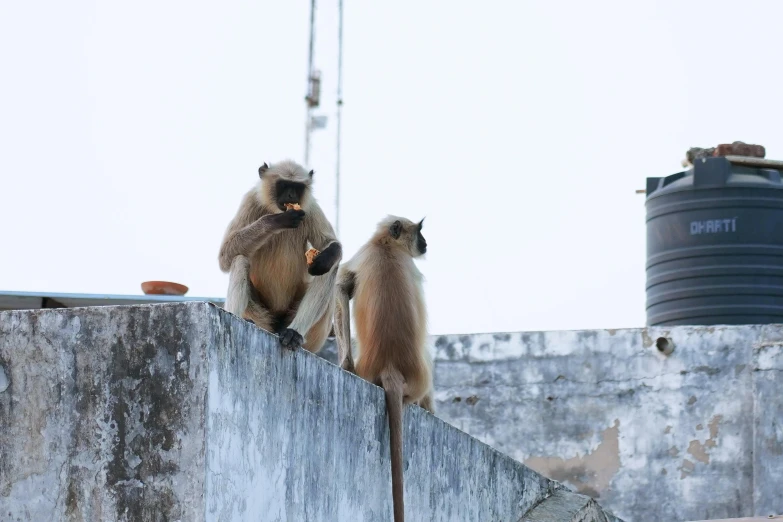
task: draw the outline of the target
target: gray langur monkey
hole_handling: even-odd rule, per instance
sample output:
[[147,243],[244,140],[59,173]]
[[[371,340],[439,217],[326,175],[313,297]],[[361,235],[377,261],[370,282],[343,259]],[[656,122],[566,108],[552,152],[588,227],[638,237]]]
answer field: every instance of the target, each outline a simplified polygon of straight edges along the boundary
[[[319,352],[331,330],[334,308],[334,291],[337,272],[342,255],[342,247],[332,227],[310,191],[314,173],[288,159],[269,166],[265,163],[258,170],[260,180],[255,187],[245,194],[235,216],[227,227],[219,253],[220,270],[230,274],[225,310],[252,322],[261,328],[279,335],[282,346],[292,349],[302,346],[310,352]],[[309,267],[305,255],[308,242],[321,252]],[[299,204],[300,209],[288,207]]]
[[[402,428],[404,404],[415,403],[434,414],[432,383],[432,362],[427,345],[427,317],[422,285],[422,275],[412,260],[426,254],[427,244],[422,234],[423,220],[416,224],[405,218],[389,216],[378,224],[375,234],[353,257],[339,268],[336,294],[335,331],[338,347],[338,357],[341,367],[384,389],[389,422],[392,477],[392,492],[395,522],[402,522],[404,518],[403,485],[403,451]],[[354,299],[354,315],[359,355],[355,365],[351,350],[350,317],[350,301]]]

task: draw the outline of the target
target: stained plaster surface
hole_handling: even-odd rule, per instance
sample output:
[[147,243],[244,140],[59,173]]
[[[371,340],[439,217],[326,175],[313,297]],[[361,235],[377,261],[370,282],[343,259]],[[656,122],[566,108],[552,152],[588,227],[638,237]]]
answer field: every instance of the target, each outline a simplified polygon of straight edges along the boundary
[[[164,304],[0,312],[0,521],[66,520],[71,521],[204,521],[253,520],[276,521],[389,521],[392,511],[387,418],[382,390],[303,350],[292,352],[280,348],[277,338],[207,303]],[[576,521],[569,508],[558,509],[558,504],[579,505],[573,492],[415,406],[405,409],[404,454],[406,516],[408,521],[517,521],[542,505],[555,515],[535,520]],[[596,522],[617,520],[593,502],[587,511]],[[438,392],[441,404],[449,392],[445,388]]]
[[[440,418],[517,460],[593,499],[627,521],[704,520],[783,514],[783,325],[732,326],[656,328],[431,336],[430,346],[435,362],[436,409]],[[672,340],[674,350],[667,356],[655,344],[661,338]],[[322,351],[322,356],[334,361],[333,345]]]

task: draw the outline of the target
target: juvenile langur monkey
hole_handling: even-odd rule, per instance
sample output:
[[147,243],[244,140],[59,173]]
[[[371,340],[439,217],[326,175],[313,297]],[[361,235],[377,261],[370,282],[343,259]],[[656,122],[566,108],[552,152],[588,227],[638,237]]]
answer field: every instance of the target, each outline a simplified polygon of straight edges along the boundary
[[[335,330],[341,367],[383,388],[385,392],[389,423],[394,522],[402,522],[404,518],[403,485],[403,444],[402,435],[403,405],[414,402],[434,414],[432,391],[432,363],[427,346],[426,311],[422,285],[422,275],[412,260],[426,254],[427,244],[421,232],[424,220],[416,224],[401,217],[389,216],[380,222],[374,235],[353,257],[339,268],[336,297]],[[350,298],[354,300],[356,334],[359,347],[358,362],[354,365],[350,342]]]
[[[268,166],[265,162],[258,170],[260,180],[256,186],[245,194],[236,215],[227,227],[219,254],[219,269],[230,274],[225,310],[251,321],[261,328],[279,335],[282,346],[292,349],[302,346],[313,353],[320,350],[330,332],[333,317],[336,274],[342,257],[342,248],[329,222],[310,192],[314,171],[308,172],[295,162],[288,160]],[[321,252],[308,267],[305,255],[308,242]]]

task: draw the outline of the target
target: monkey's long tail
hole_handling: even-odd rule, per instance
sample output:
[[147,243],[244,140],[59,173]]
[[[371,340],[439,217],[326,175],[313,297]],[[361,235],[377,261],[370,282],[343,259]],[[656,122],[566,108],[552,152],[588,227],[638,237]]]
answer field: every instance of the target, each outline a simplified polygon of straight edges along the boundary
[[402,428],[403,418],[403,403],[404,381],[400,373],[395,370],[384,372],[381,376],[382,386],[385,392],[390,434],[390,453],[391,461],[394,522],[404,522],[403,465],[403,432]]

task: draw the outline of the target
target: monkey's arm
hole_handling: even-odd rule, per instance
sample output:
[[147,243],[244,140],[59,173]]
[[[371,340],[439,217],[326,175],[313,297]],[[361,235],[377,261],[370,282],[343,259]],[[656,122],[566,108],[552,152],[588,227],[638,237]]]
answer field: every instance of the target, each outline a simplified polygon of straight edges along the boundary
[[265,244],[273,235],[287,228],[297,228],[304,217],[304,212],[292,210],[277,214],[264,214],[252,194],[248,193],[243,200],[239,210],[227,229],[219,254],[219,263],[221,271],[228,272],[235,257],[239,255],[248,256],[254,251]]
[[246,226],[233,231],[226,236],[220,251],[219,259],[220,267],[223,272],[227,272],[230,268],[232,260],[239,255],[248,256],[256,249],[266,243],[274,231],[275,231],[270,222],[271,215],[267,215]]
[[313,276],[321,276],[337,268],[342,258],[342,247],[340,242],[336,238],[332,227],[319,207],[316,205],[308,212],[307,223],[308,241],[320,252],[313,262],[308,268],[308,273]]
[[317,204],[313,204],[308,210],[307,217],[304,222],[306,228],[306,238],[312,245],[321,252],[309,267],[308,272],[315,277],[311,281],[291,323],[281,336],[281,342],[285,347],[302,342],[313,325],[327,313],[332,314],[335,297],[334,291],[339,263],[342,257],[342,248],[335,236],[332,227]]
[[349,269],[349,262],[339,267],[336,288],[336,304],[334,324],[338,350],[338,362],[341,368],[351,372],[356,373],[351,347],[350,318],[350,300],[353,296],[355,288],[355,273]]

